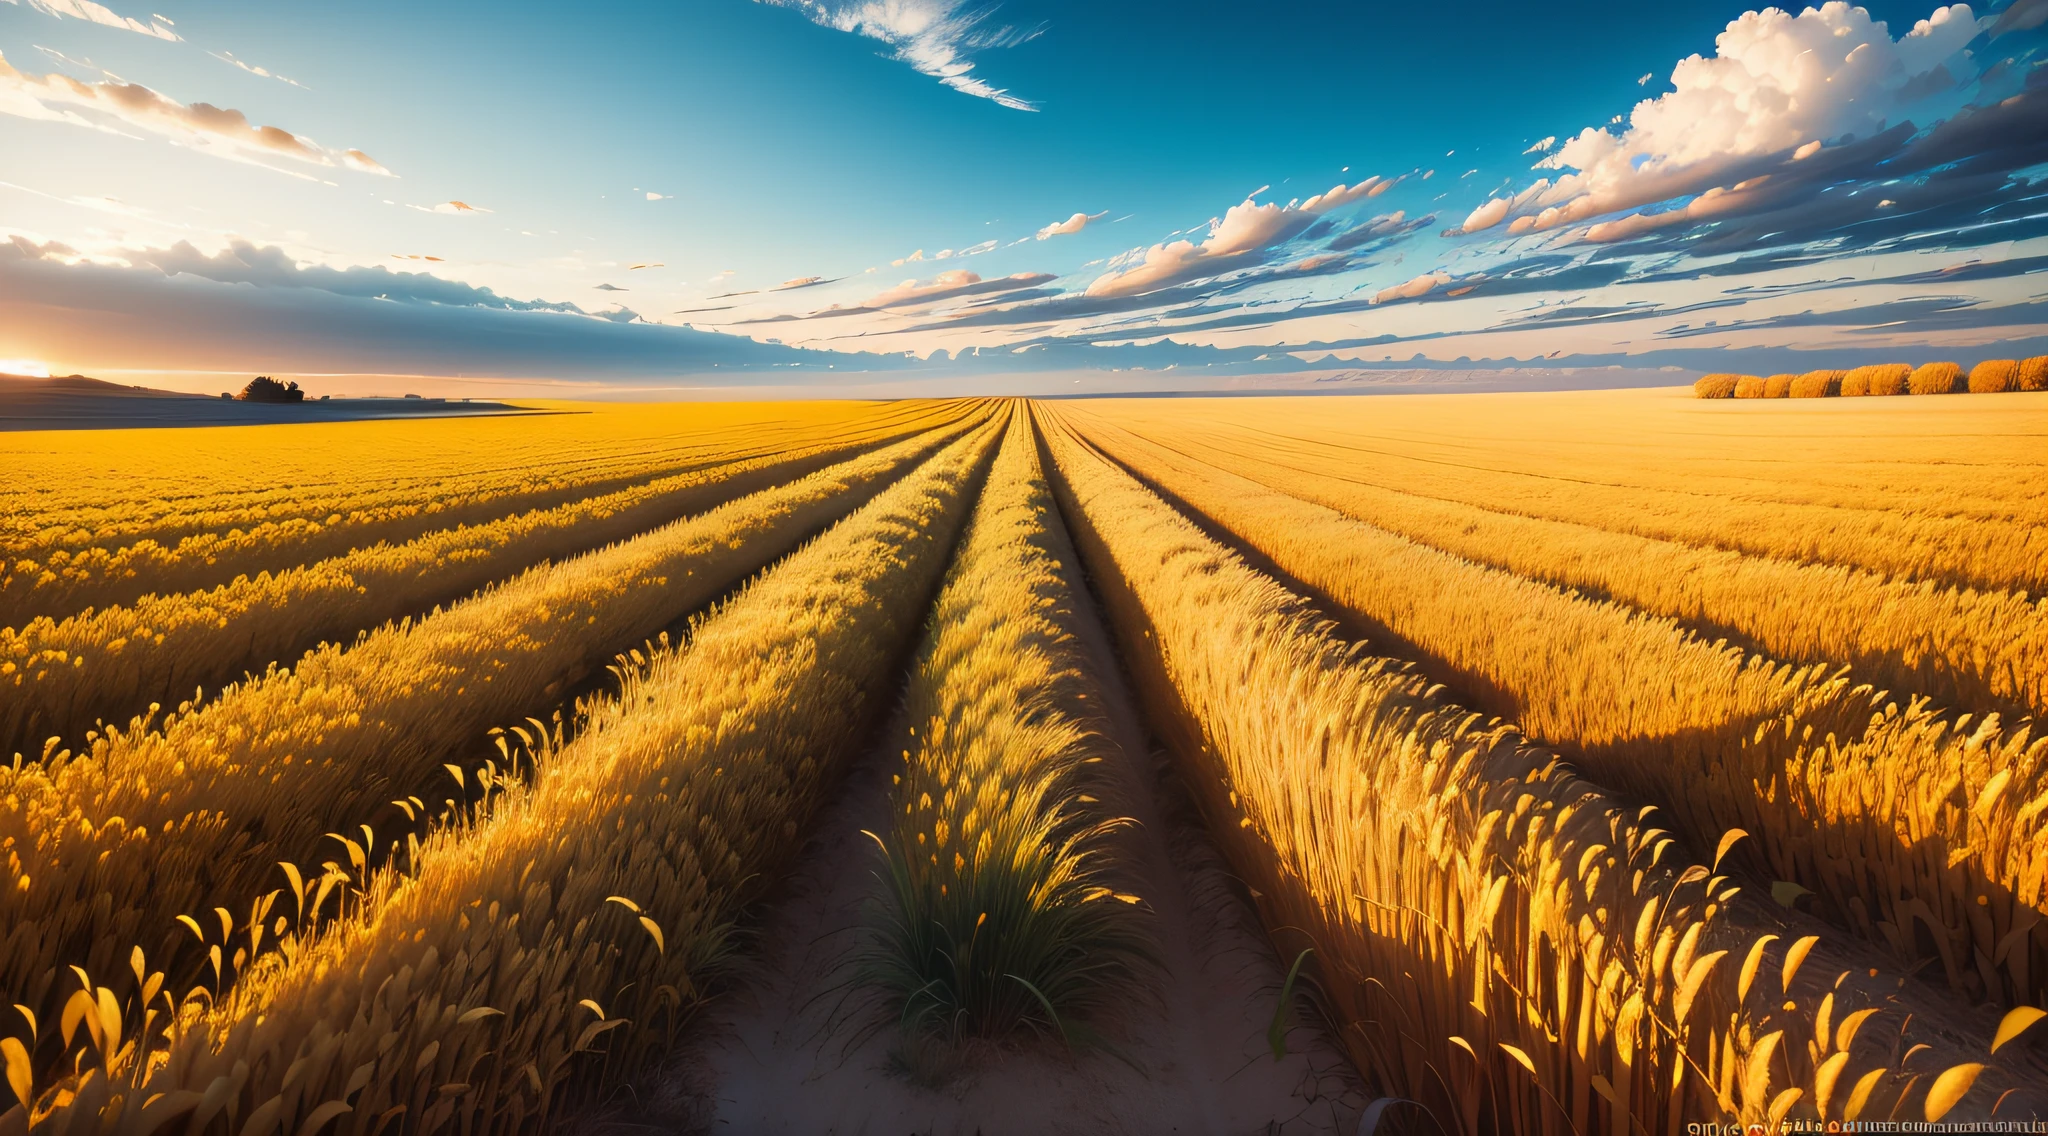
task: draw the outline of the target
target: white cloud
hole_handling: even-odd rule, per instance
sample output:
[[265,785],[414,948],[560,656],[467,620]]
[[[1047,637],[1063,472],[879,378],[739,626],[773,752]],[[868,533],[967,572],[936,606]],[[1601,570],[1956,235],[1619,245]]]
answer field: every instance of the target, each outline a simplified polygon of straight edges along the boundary
[[418,211],[450,215],[482,214],[494,212],[492,210],[480,208],[458,200],[452,200],[429,207],[416,205],[407,206]]
[[1079,233],[1090,223],[1106,216],[1108,211],[1091,215],[1076,211],[1068,220],[1050,224],[1037,231],[1036,239],[1042,241],[1058,235],[1070,235]]
[[954,297],[1012,292],[1050,282],[1057,277],[1047,273],[1019,273],[986,281],[976,273],[963,269],[953,269],[938,274],[927,284],[911,279],[866,300],[864,307],[881,308],[926,302]]
[[1381,290],[1373,298],[1371,302],[1377,304],[1396,299],[1410,299],[1424,295],[1450,282],[1452,278],[1439,270],[1415,277],[1404,283]]
[[941,296],[981,282],[982,278],[977,274],[962,268],[939,273],[929,284],[921,284],[914,279],[904,281],[900,284],[869,299],[866,304],[871,307],[882,307]]
[[305,90],[304,85],[290,78],[272,72],[263,67],[254,65],[236,57],[230,52],[208,52],[212,57],[228,63],[247,72],[261,77],[270,78]]
[[1037,37],[1040,29],[988,28],[984,26],[993,9],[970,7],[962,0],[757,0],[762,3],[799,10],[815,24],[881,41],[894,49],[894,58],[962,93],[991,100],[1011,109],[1036,111],[1036,105],[970,75],[974,65],[970,54],[983,49],[1013,46]]
[[25,3],[30,8],[60,18],[74,18],[105,26],[127,30],[169,41],[180,41],[181,37],[169,29],[170,22],[157,15],[151,23],[119,15],[92,0],[4,0],[11,5]]
[[1654,72],[1647,72],[1637,80],[1638,86],[1646,86],[1654,76]]
[[183,104],[144,86],[115,80],[85,84],[62,74],[31,75],[16,70],[0,55],[0,114],[39,120],[62,122],[124,135],[121,125],[142,129],[209,153],[272,167],[267,159],[281,156],[317,166],[348,168],[390,177],[390,172],[359,150],[332,150],[276,126],[253,126],[242,112],[205,103]]
[[645,200],[650,201],[654,201],[672,199],[674,195],[664,195],[654,191],[645,191]]
[[1208,237],[1199,245],[1183,240],[1152,246],[1135,266],[1103,275],[1088,286],[1087,295],[1099,297],[1130,296],[1231,268],[1250,254],[1283,241],[1309,226],[1320,214],[1367,197],[1381,180],[1375,176],[1348,187],[1341,184],[1324,193],[1286,206],[1256,203],[1250,198],[1230,208],[1220,220],[1212,223]]
[[1555,136],[1547,136],[1534,143],[1522,152],[1524,155],[1545,152],[1552,148],[1555,144],[1556,140]]
[[1713,58],[1695,55],[1679,62],[1670,77],[1674,90],[1636,105],[1622,134],[1588,127],[1539,165],[1572,172],[1517,193],[1506,212],[1490,201],[1468,217],[1463,230],[1474,233],[1515,215],[1521,231],[1544,230],[1741,181],[1804,145],[1877,133],[1927,96],[1948,92],[1977,73],[1964,47],[1978,34],[1978,23],[1966,3],[1940,8],[1897,40],[1863,8],[1834,0],[1795,16],[1775,8],[1741,15],[1718,37]]

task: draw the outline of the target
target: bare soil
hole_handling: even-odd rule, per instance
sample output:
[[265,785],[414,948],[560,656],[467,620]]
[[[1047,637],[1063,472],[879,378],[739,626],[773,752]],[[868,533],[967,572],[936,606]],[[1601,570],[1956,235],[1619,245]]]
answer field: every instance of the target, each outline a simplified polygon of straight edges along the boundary
[[1090,1023],[1108,1044],[1072,1053],[1053,1037],[947,1054],[906,1053],[899,1029],[850,979],[852,956],[862,942],[863,908],[879,891],[879,851],[862,829],[880,829],[886,816],[890,746],[886,743],[851,772],[841,795],[822,815],[780,900],[756,926],[755,945],[728,995],[707,1009],[680,1046],[665,1093],[641,1103],[636,1115],[594,1125],[609,1131],[927,1136],[1082,1133],[1297,1134],[1351,1132],[1364,1105],[1350,1068],[1302,997],[1287,1013],[1286,1056],[1276,1060],[1268,1043],[1285,973],[1238,882],[1231,878],[1172,776],[1148,747],[1092,610],[1081,619],[1121,760],[1110,772],[1123,812],[1135,821],[1117,852],[1132,890],[1145,897],[1155,920],[1160,965],[1151,988],[1129,1002],[1114,1019]]

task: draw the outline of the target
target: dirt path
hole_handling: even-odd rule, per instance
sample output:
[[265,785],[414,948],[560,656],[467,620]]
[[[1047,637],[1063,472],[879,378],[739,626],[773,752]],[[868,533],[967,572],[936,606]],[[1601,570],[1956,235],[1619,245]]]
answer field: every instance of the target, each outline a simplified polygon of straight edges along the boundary
[[821,818],[781,902],[760,925],[752,958],[731,993],[708,1009],[679,1049],[670,1091],[632,1125],[714,1133],[893,1134],[944,1136],[1074,1133],[1304,1134],[1351,1131],[1362,1105],[1346,1063],[1305,1009],[1289,1015],[1288,1054],[1276,1062],[1267,1042],[1284,970],[1184,798],[1151,757],[1098,621],[1091,610],[1081,620],[1123,760],[1112,772],[1125,813],[1138,821],[1117,852],[1133,890],[1147,897],[1156,917],[1161,969],[1153,990],[1114,1021],[1096,1023],[1117,1050],[1071,1056],[1054,1041],[972,1054],[942,1088],[923,1088],[900,1070],[897,1030],[846,984],[849,954],[860,945],[862,906],[876,891],[877,849],[861,829],[881,829],[886,813],[890,753],[874,752],[851,773],[843,792]]

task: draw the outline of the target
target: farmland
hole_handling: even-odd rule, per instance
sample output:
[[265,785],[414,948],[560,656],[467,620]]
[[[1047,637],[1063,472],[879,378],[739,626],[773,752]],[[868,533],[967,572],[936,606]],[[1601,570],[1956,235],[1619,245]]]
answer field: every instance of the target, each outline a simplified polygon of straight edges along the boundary
[[1694,398],[1690,389],[1448,396],[567,406],[526,418],[12,434],[0,591],[0,1033],[2,1133],[532,1132],[596,1117],[679,1129],[796,1130],[857,1116],[878,1130],[1023,1131],[1209,1122],[1278,1131],[1663,1132],[1700,1120],[2020,1120],[2048,1115],[2048,688],[2048,396],[1999,386],[1962,398]]

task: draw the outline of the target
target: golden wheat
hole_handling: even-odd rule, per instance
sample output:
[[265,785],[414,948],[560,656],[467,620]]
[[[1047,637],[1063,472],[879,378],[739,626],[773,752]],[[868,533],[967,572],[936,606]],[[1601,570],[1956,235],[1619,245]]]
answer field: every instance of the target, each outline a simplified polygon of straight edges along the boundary
[[[1312,417],[1287,407],[1288,399],[1178,400],[1172,414],[1178,437],[1196,439],[1213,451],[1314,471],[1329,471],[1366,485],[1662,539],[1991,590],[2048,591],[2048,497],[2027,490],[2039,472],[2038,417],[2023,412],[1971,410],[1966,399],[1943,409],[1936,427],[1903,404],[1865,404],[1877,413],[1853,427],[1817,432],[1775,416],[1692,422],[1668,416],[1672,408],[1704,414],[1717,409],[1688,398],[1662,406],[1647,403],[1648,394],[1596,393],[1617,405],[1590,405],[1578,396],[1488,396],[1475,406],[1444,403],[1463,396],[1319,400]],[[1143,430],[1159,419],[1157,402],[1090,403],[1087,413]],[[1785,476],[1784,448],[1795,439],[1801,451],[1797,478]],[[1956,454],[1956,434],[1970,436],[1967,454]]]
[[[1806,1101],[1806,1115],[1855,1118],[1905,1103],[1921,1080],[1887,1068],[1890,1046],[1860,1029],[1879,1009],[1869,992],[1802,971],[1820,940],[1781,941],[1726,906],[1744,902],[1707,866],[1682,864],[1669,836],[1645,823],[1655,810],[1628,810],[1507,729],[1459,709],[1400,662],[1366,656],[1331,636],[1310,610],[1054,425],[1055,483],[1155,719],[1175,741],[1184,775],[1288,952],[1311,947],[1343,1039],[1374,1092],[1421,1102],[1446,1132],[1660,1132],[1709,1115],[1775,1123]],[[1831,1095],[1853,1060],[1856,1100]],[[1934,1100],[1925,1110],[1943,1116],[1954,1103]],[[1775,981],[1756,982],[1765,961]]]
[[661,651],[595,711],[577,740],[543,758],[532,788],[512,786],[474,828],[446,828],[423,843],[412,874],[378,873],[357,913],[267,959],[210,1015],[194,1002],[166,1031],[145,1023],[125,1060],[114,1049],[44,1097],[55,1122],[90,1123],[101,1133],[146,1132],[172,1115],[199,1131],[222,1118],[241,1132],[332,1130],[370,1134],[401,1115],[403,1131],[522,1131],[591,1098],[594,1087],[639,1079],[716,977],[735,916],[790,857],[802,830],[891,692],[994,434],[984,428],[962,439],[774,569],[698,626],[687,649]]
[[[176,594],[231,581],[239,576],[294,567],[380,541],[405,541],[436,529],[485,522],[528,509],[553,507],[596,493],[615,492],[654,477],[769,454],[789,445],[826,440],[849,425],[838,412],[821,414],[828,428],[806,440],[801,413],[780,429],[749,428],[709,435],[658,458],[593,467],[586,456],[564,476],[547,477],[516,467],[472,480],[453,473],[445,483],[428,489],[412,482],[358,501],[359,487],[346,482],[322,492],[304,494],[276,519],[259,519],[233,509],[208,520],[216,526],[171,540],[159,533],[114,543],[99,531],[66,524],[49,525],[38,535],[45,540],[90,533],[89,544],[10,550],[0,570],[0,626],[19,627],[37,616],[61,618],[103,605],[130,602],[145,594]],[[522,447],[547,446],[546,431],[534,431]],[[166,467],[190,469],[191,460],[161,456]],[[117,436],[102,444],[119,445],[127,431],[92,432]],[[298,436],[299,445],[318,451],[316,437]],[[914,413],[910,424],[897,423],[896,433],[907,433],[917,423]],[[270,447],[285,444],[272,432],[265,440]],[[253,446],[248,461],[268,455]],[[884,418],[896,421],[902,412],[893,408]]]
[[[1349,481],[1337,467],[1281,466],[1242,451],[1224,455],[1189,439],[1180,427],[1147,428],[1152,442],[1196,461],[1207,461],[1280,492],[1319,504],[1453,555],[1568,588],[1577,588],[1680,621],[1708,636],[1735,635],[1784,660],[1848,664],[1859,677],[1900,697],[1923,694],[1956,710],[2038,713],[2048,710],[2048,600],[2016,591],[1992,592],[1899,579],[1853,568],[1788,561],[1490,509]],[[1094,429],[1115,429],[1079,411],[1075,415]]]
[[1744,376],[1722,373],[1705,374],[1695,382],[1695,395],[1699,398],[1734,398],[1740,383]]
[[419,612],[545,561],[575,555],[665,524],[718,503],[809,473],[886,440],[900,428],[893,422],[887,431],[661,477],[622,490],[478,524],[440,530],[397,546],[381,543],[298,568],[248,577],[202,592],[155,596],[58,621],[42,616],[19,630],[0,630],[0,690],[12,689],[0,709],[0,753],[31,747],[54,734],[75,744],[96,718],[123,722],[152,702],[171,702],[198,686],[215,686],[329,640],[340,641],[384,622]]
[[860,969],[863,981],[880,989],[915,1044],[925,1038],[1000,1037],[1026,1026],[1059,1034],[1130,985],[1146,947],[1129,896],[1110,883],[1106,837],[1122,821],[1106,810],[1099,768],[1111,745],[1098,730],[1102,692],[1085,672],[1076,639],[1076,566],[1041,471],[1030,421],[1020,405],[939,597],[908,687],[902,755],[890,796],[891,821],[883,836],[885,892]]
[[[2048,804],[2048,739],[2031,739],[2028,727],[2003,732],[1994,716],[1979,723],[1936,715],[1922,702],[1900,705],[1822,665],[1796,668],[1695,637],[1673,623],[1464,561],[1120,433],[1095,435],[1123,462],[1235,534],[1283,570],[1427,654],[1477,702],[1577,758],[1608,784],[1663,804],[1697,847],[1738,826],[1756,836],[1750,866],[1813,891],[1835,920],[1912,953],[1914,920],[1923,911],[1952,983],[1971,996],[2035,1000],[2048,996],[2048,938],[2028,931],[2027,916],[2048,902],[2048,834],[2039,817]],[[1964,966],[1974,949],[1988,965]],[[1953,809],[1957,797],[1983,807]]]
[[1952,362],[1935,362],[1922,365],[1914,370],[1909,377],[1907,386],[1908,392],[1913,395],[1930,395],[1966,393],[1968,389],[1960,366]]
[[1847,386],[1854,379],[1861,388],[1859,393],[1869,396],[1895,396],[1905,394],[1908,380],[1913,369],[1907,364],[1885,364],[1860,367],[1852,370],[1845,380],[1845,394],[1849,393]]
[[1791,383],[1789,397],[1800,398],[1834,397],[1841,393],[1846,372],[1837,370],[1816,370],[1801,375]]
[[870,404],[713,403],[643,405],[540,403],[543,413],[510,417],[297,424],[290,427],[54,431],[15,435],[11,451],[29,477],[0,486],[0,544],[19,552],[127,544],[150,538],[169,545],[183,536],[292,520],[323,521],[336,511],[404,506],[433,512],[449,498],[597,487],[666,470],[706,447],[716,449],[751,431],[785,437],[870,420],[890,410]]
[[2001,393],[2020,390],[2020,363],[2010,360],[1988,360],[1979,363],[1968,373],[1968,393]]
[[615,652],[700,607],[875,492],[944,438],[925,435],[581,558],[538,569],[428,618],[380,630],[346,650],[330,646],[149,730],[144,722],[93,740],[91,752],[0,768],[0,847],[8,850],[0,894],[0,979],[38,1014],[48,1014],[63,964],[111,973],[132,943],[158,958],[182,939],[176,917],[243,902],[273,876],[276,861],[317,862],[325,835],[367,828],[361,854],[376,857],[402,812],[410,822],[422,807],[403,798],[424,793],[443,765],[482,748],[486,726],[548,711],[566,690]]

